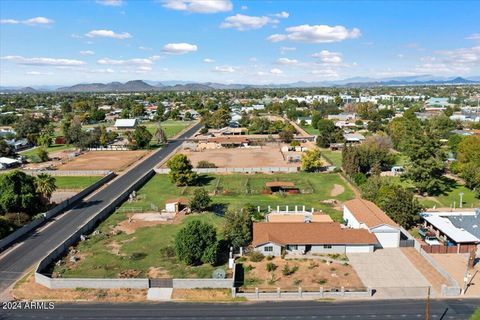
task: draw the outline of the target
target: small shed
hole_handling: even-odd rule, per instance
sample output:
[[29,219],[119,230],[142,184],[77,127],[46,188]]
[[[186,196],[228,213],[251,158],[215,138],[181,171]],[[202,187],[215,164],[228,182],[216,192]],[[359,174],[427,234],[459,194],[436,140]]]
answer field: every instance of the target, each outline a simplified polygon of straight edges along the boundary
[[273,193],[277,192],[281,192],[298,193],[299,189],[297,188],[293,182],[281,181],[273,181],[271,182],[266,182],[265,187]]
[[189,199],[184,197],[180,197],[180,198],[166,200],[165,205],[165,211],[173,213],[173,212],[178,213],[188,209]]

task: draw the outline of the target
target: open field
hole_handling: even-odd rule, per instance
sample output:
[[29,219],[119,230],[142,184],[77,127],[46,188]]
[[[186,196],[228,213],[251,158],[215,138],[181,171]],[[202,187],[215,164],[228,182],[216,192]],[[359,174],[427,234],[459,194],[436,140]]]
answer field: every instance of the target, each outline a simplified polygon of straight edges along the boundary
[[[51,157],[55,156],[55,153],[63,151],[72,151],[76,149],[74,146],[67,145],[63,144],[54,144],[46,149],[49,154],[50,158]],[[39,162],[40,160],[37,155],[38,149],[38,147],[33,148],[18,153],[28,158],[30,161],[35,162]]]
[[101,176],[55,176],[56,183],[57,189],[83,189],[91,185],[102,178]]
[[[249,260],[243,263],[245,276],[244,287],[267,289],[274,290],[279,287],[283,289],[294,289],[300,286],[305,290],[313,290],[318,291],[321,286],[328,288],[338,288],[342,287],[351,288],[359,288],[364,286],[354,269],[349,265],[348,261],[333,260],[326,255],[322,257],[308,259],[304,258],[300,259],[284,259],[277,257],[270,260],[266,258],[259,262],[253,262]],[[282,272],[285,267],[292,269],[297,269],[292,275],[286,275]],[[275,271],[267,272],[267,266],[270,262],[274,265]]]
[[[167,120],[163,122],[161,122],[162,129],[163,128],[167,136],[167,138],[171,138],[177,134],[185,128],[189,126],[194,122],[192,121],[183,121],[171,120]],[[156,123],[152,122],[141,124],[147,127],[148,131],[152,133],[152,135],[155,133],[156,129]]]
[[432,197],[420,197],[419,199],[421,204],[422,204],[428,208],[432,208],[433,206],[446,208],[453,207],[454,203],[456,208],[460,207],[459,206],[460,198],[459,193],[464,193],[462,200],[463,204],[463,208],[471,208],[480,207],[480,199],[475,197],[475,192],[469,189],[462,185],[455,183],[452,187],[443,194],[438,196]]
[[305,125],[300,127],[309,134],[312,135],[318,135],[319,133],[319,131],[311,126],[312,125]]
[[146,155],[149,151],[139,150],[134,151],[92,151],[84,153],[68,162],[57,166],[56,169],[61,170],[105,170],[120,171],[125,169]]
[[[334,220],[341,221],[341,213],[326,205],[321,204],[321,200],[332,199],[344,201],[354,198],[354,193],[338,174],[294,173],[296,174],[257,174],[253,175],[241,174],[211,175],[202,175],[200,186],[205,188],[210,194],[217,193],[212,198],[214,205],[220,208],[241,208],[247,203],[256,206],[261,206],[264,210],[269,205],[273,207],[289,205],[292,209],[295,205],[318,208],[331,215]],[[177,188],[169,179],[168,175],[156,174],[143,188],[139,190],[137,199],[130,203],[124,203],[123,208],[135,208],[145,211],[151,210],[152,204],[159,208],[164,208],[165,200],[182,196],[189,196],[196,187]],[[292,181],[303,193],[294,195],[266,194],[261,193],[267,181]],[[335,184],[343,187],[344,191],[338,194],[332,192],[335,188]]]
[[176,233],[183,227],[183,223],[192,220],[207,222],[213,224],[220,231],[223,222],[223,218],[211,213],[207,213],[200,215],[193,215],[185,217],[182,224],[162,224],[140,228],[131,234],[116,231],[115,227],[121,222],[129,219],[124,213],[115,212],[97,228],[101,233],[97,235],[91,235],[87,241],[80,242],[76,248],[76,256],[81,259],[75,263],[69,261],[69,256],[63,259],[62,266],[55,266],[54,273],[63,277],[126,277],[145,277],[210,278],[215,267],[208,264],[192,267],[178,261],[175,256],[173,243]]
[[280,145],[273,144],[269,144],[258,148],[234,148],[230,149],[226,148],[218,149],[213,149],[198,151],[182,150],[181,153],[186,154],[191,161],[193,166],[196,167],[199,161],[208,161],[213,163],[220,168],[238,168],[243,167],[247,168],[258,167],[296,167],[300,166],[300,163],[290,163],[285,160],[280,149]]
[[339,168],[343,167],[342,166],[342,151],[333,151],[327,148],[321,148],[321,154],[323,155],[331,161],[333,165]]

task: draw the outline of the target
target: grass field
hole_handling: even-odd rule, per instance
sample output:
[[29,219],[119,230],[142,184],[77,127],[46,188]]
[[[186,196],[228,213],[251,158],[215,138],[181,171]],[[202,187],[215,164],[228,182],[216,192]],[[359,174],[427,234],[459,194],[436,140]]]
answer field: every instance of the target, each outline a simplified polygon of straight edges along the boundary
[[[22,155],[26,157],[32,161],[33,162],[39,162],[40,160],[38,157],[37,153],[38,151],[38,147],[37,147],[24,151],[18,152]],[[68,150],[74,150],[75,148],[74,146],[62,144],[54,144],[46,149],[48,153],[63,151]]]
[[301,126],[301,128],[305,130],[308,134],[313,135],[318,135],[319,133],[319,131],[311,126],[312,125],[304,125],[306,126]]
[[[201,185],[211,193],[217,190],[217,195],[212,197],[213,203],[218,207],[240,208],[248,203],[266,209],[269,205],[273,207],[289,205],[292,209],[295,205],[317,208],[331,215],[333,219],[341,221],[341,213],[324,204],[319,201],[333,198],[342,201],[354,198],[354,193],[338,174],[327,174],[299,173],[297,174],[277,174],[273,175],[263,174],[248,175],[240,174],[218,175],[201,175]],[[150,210],[152,204],[160,208],[164,207],[165,200],[182,196],[189,196],[196,187],[177,188],[169,179],[167,175],[155,175],[138,193],[138,199],[130,203],[126,203],[123,207],[132,207]],[[303,192],[296,195],[260,194],[267,181],[292,181]],[[330,193],[335,184],[341,185],[345,191],[337,196],[331,196]]]
[[[113,226],[127,218],[124,213],[115,212],[96,229],[102,232],[98,235],[93,235],[86,241],[80,242],[76,249],[83,258],[70,268],[56,266],[54,272],[60,273],[62,277],[119,277],[120,271],[133,270],[139,271],[138,277],[148,277],[149,267],[163,268],[168,271],[169,275],[176,278],[211,278],[214,267],[208,264],[192,267],[178,261],[175,256],[167,253],[173,249],[173,243],[176,233],[182,228],[184,223],[191,220],[199,220],[213,224],[220,231],[224,219],[211,213],[189,216],[184,219],[182,224],[168,224],[139,228],[132,234],[121,233],[113,236],[109,235]],[[119,254],[112,252],[112,245],[121,246]]]
[[333,151],[329,149],[325,148],[321,148],[321,151],[322,155],[326,156],[330,161],[331,159],[332,165],[333,165],[339,168],[341,168],[342,164],[342,151]]
[[[163,122],[162,121],[161,125],[163,129],[164,129],[167,136],[167,138],[171,138],[177,134],[185,128],[192,124],[192,121],[181,121],[171,120],[167,120]],[[151,133],[154,134],[156,130],[156,123],[153,122],[149,122],[144,124]]]
[[464,193],[462,199],[463,204],[463,208],[473,208],[480,207],[480,199],[475,198],[475,193],[471,190],[462,185],[456,184],[452,188],[445,193],[445,194],[420,200],[421,203],[428,208],[430,208],[434,206],[439,207],[453,207],[455,201],[455,207],[458,208],[460,199],[459,193]]
[[101,176],[55,176],[56,183],[57,189],[83,189],[91,185],[96,182],[102,178]]

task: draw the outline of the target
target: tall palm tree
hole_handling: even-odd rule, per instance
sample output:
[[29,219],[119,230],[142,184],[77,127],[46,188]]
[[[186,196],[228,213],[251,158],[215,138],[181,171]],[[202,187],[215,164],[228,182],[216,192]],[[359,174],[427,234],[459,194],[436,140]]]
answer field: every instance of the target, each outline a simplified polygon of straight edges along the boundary
[[35,181],[36,187],[36,191],[41,194],[45,204],[48,204],[51,196],[56,189],[56,180],[53,176],[43,173],[37,176]]

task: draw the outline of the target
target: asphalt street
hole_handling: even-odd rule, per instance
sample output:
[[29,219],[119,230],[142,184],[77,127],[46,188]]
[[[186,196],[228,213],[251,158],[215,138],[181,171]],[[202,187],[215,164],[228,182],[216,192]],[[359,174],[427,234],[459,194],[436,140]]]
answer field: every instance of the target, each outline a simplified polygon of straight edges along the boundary
[[[0,319],[190,319],[223,319],[228,320],[243,319],[337,319],[425,319],[425,301],[413,300],[374,300],[372,301],[351,301],[347,302],[305,301],[246,303],[213,304],[203,303],[156,303],[106,304],[84,304],[80,303],[72,304],[55,304],[53,309],[47,310],[0,310]],[[430,308],[430,319],[469,319],[475,308],[480,305],[480,300],[439,300],[431,301]]]
[[50,223],[47,227],[34,231],[21,243],[13,247],[10,251],[6,250],[0,257],[0,294],[5,290],[37,263],[49,252],[55,248],[65,239],[106,205],[121,195],[126,188],[156,166],[162,160],[175,150],[183,141],[183,139],[188,138],[200,129],[201,125],[197,124],[185,132],[175,140],[170,141],[166,146],[160,149],[126,173],[118,177],[98,192],[85,201],[78,204],[55,221]]

